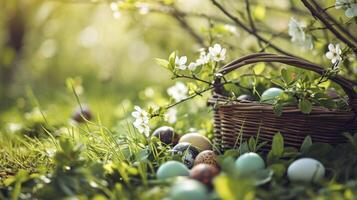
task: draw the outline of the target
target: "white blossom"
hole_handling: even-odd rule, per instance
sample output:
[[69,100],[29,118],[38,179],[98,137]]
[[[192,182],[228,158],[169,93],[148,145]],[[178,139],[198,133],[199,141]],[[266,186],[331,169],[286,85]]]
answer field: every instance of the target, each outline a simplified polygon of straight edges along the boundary
[[336,0],[335,4],[335,8],[337,9],[341,9],[341,8],[345,10],[345,14],[348,18],[352,18],[357,16],[357,3],[352,1],[353,0]]
[[188,89],[185,84],[181,82],[177,82],[175,85],[169,88],[168,88],[167,92],[169,96],[170,96],[177,102],[178,102],[186,98],[187,98]]
[[357,3],[354,3],[353,5],[352,3],[348,9],[346,9],[345,14],[348,18],[352,18],[357,16]]
[[135,111],[131,113],[133,114],[132,115],[135,119],[135,121],[133,123],[134,127],[138,130],[139,133],[143,133],[147,136],[148,136],[150,132],[150,128],[148,124],[149,122],[149,114],[144,110],[138,106],[136,106],[134,107]]
[[334,64],[338,61],[341,61],[342,59],[341,54],[342,52],[340,48],[339,44],[333,45],[334,44],[329,44],[328,47],[329,51],[325,54],[328,59],[330,59],[333,64]]
[[227,25],[224,25],[224,28],[231,33],[237,33],[237,28],[234,26],[229,24],[225,24]]
[[195,69],[199,66],[198,63],[194,62],[191,62],[188,66],[187,68],[192,71],[197,70]]
[[209,54],[212,60],[217,61],[215,62],[223,61],[225,58],[226,49],[221,47],[221,45],[220,44],[216,44],[212,47],[209,47]]
[[9,132],[14,133],[20,131],[22,128],[22,124],[16,123],[9,123],[7,129]]
[[150,8],[148,4],[144,3],[138,3],[137,6],[138,10],[139,8],[139,13],[143,15],[148,14],[150,10]]
[[187,60],[187,57],[185,56],[180,57],[176,56],[175,61],[175,68],[177,68],[181,70],[185,70],[187,68],[186,64]]
[[177,120],[177,109],[173,107],[169,109],[168,109],[164,116],[164,120],[169,123],[172,124],[176,122]]
[[306,26],[304,23],[298,21],[294,18],[292,17],[289,22],[288,25],[288,33],[291,37],[291,41],[296,43],[300,45],[301,46],[311,49],[313,48],[312,37],[311,35],[305,33],[304,28],[305,30]]

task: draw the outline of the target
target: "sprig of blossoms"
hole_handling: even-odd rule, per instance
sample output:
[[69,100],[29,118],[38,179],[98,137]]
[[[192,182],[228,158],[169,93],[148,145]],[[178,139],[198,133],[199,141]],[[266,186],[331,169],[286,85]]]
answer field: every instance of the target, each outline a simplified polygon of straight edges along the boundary
[[177,82],[175,85],[167,89],[167,92],[169,96],[173,98],[176,102],[178,102],[186,98],[187,98],[188,89],[185,84],[181,82]]
[[336,64],[336,62],[340,62],[342,60],[341,53],[342,55],[342,51],[339,44],[337,44],[335,45],[330,43],[328,46],[329,51],[328,52],[327,51],[325,55],[330,61],[331,59],[332,64]]
[[132,115],[135,119],[135,121],[133,123],[134,127],[140,132],[138,133],[143,133],[144,135],[148,137],[150,132],[149,121],[149,113],[147,112],[143,109],[138,106],[136,106],[134,107],[135,111],[131,113],[133,114]]

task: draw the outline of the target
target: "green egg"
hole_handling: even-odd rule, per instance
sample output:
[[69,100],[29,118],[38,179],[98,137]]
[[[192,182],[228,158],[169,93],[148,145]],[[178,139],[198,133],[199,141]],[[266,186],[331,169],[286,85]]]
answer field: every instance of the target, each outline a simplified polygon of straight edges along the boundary
[[180,176],[189,176],[189,171],[187,167],[183,164],[177,161],[169,161],[161,165],[157,171],[157,178],[159,179],[163,179],[175,177]]
[[283,93],[284,92],[283,90],[279,88],[273,88],[275,87],[271,88],[270,88],[263,92],[263,94],[261,96],[261,102],[264,103],[273,104],[276,98],[277,97]]
[[252,152],[250,152],[242,155],[237,159],[235,163],[235,167],[241,175],[249,175],[249,173],[253,173],[263,169],[265,168],[265,164],[263,159],[257,154]]
[[210,199],[207,188],[202,184],[198,181],[194,180],[187,179],[187,180],[180,181],[173,185],[171,188],[169,195],[171,200],[206,200]]

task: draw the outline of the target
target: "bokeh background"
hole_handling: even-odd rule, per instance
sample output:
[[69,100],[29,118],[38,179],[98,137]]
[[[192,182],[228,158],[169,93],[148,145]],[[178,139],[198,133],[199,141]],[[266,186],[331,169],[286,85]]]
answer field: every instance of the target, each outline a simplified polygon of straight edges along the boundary
[[[132,105],[155,98],[165,97],[167,87],[174,84],[168,73],[155,62],[155,58],[167,58],[172,51],[177,50],[191,58],[202,45],[206,45],[214,34],[214,42],[218,42],[228,49],[228,60],[258,50],[256,40],[236,27],[213,6],[210,1],[201,0],[193,1],[175,1],[176,10],[184,11],[190,17],[183,21],[175,14],[167,12],[164,7],[146,7],[142,4],[116,12],[110,1],[32,0],[0,0],[0,123],[6,123],[19,120],[24,112],[28,112],[39,105],[53,120],[63,121],[69,118],[77,104],[75,96],[66,83],[69,78],[74,79],[81,92],[81,101],[90,105],[93,113],[101,115],[103,122],[112,123],[122,116],[123,107],[128,104]],[[280,37],[273,40],[279,45],[316,62],[320,62],[323,56],[297,49],[291,44],[287,31],[287,24],[291,16],[303,19],[307,11],[296,7],[296,1],[272,0],[268,1],[251,1],[253,16],[262,34],[276,32]],[[223,3],[238,14],[244,13],[244,2],[228,1]],[[201,38],[196,38],[191,29]],[[186,22],[191,27],[184,27]],[[214,16],[215,22],[210,21]],[[289,10],[294,5],[294,10]],[[167,0],[163,4],[171,2]]]

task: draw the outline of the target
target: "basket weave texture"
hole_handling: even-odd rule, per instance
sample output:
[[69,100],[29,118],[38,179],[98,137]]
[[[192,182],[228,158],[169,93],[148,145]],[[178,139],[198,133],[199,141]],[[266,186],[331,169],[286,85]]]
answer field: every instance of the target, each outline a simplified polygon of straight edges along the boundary
[[[286,146],[295,147],[299,147],[302,143],[305,137],[311,135],[313,142],[322,142],[332,144],[342,143],[346,140],[342,132],[353,132],[357,131],[357,95],[353,89],[357,84],[339,75],[329,78],[341,86],[349,97],[349,104],[350,110],[330,110],[326,108],[314,106],[310,114],[304,114],[295,106],[284,107],[282,115],[278,116],[274,114],[273,106],[268,104],[259,103],[261,102],[232,100],[225,96],[219,78],[215,82],[215,87],[213,95],[209,100],[209,104],[213,106],[214,128],[214,142],[217,147],[223,150],[235,148],[239,145],[240,139],[245,140],[253,136],[256,137],[259,133],[259,141],[266,141],[269,143],[264,147],[269,150],[274,135],[278,132],[282,133],[284,137],[284,142]],[[325,70],[320,66],[300,58],[264,53],[256,53],[240,58],[228,64],[220,69],[218,73],[223,75],[247,65],[259,62],[277,62],[312,71],[320,74],[324,74]]]

